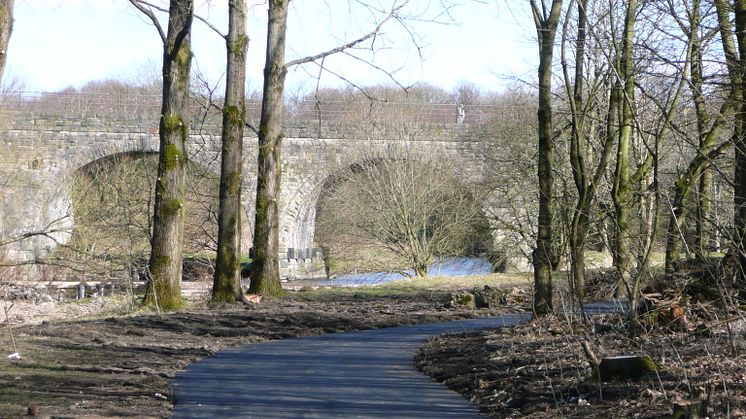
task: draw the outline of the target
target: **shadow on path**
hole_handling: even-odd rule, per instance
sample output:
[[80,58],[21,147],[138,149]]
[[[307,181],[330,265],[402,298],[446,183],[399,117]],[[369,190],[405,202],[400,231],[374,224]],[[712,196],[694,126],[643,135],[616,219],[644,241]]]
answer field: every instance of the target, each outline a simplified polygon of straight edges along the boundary
[[485,328],[508,327],[529,319],[530,313],[440,323],[380,329],[349,333],[330,334],[267,342],[229,349],[191,365],[174,379],[175,401],[173,416],[178,418],[248,417],[265,418],[391,417],[428,418],[457,418],[480,417],[478,408],[455,392],[415,370],[411,363],[414,352],[427,338],[445,333],[454,333]]
[[[228,349],[190,366],[174,379],[175,401],[173,416],[177,418],[212,418],[217,417],[274,418],[383,417],[412,418],[458,418],[481,417],[477,407],[455,392],[415,370],[411,363],[414,353],[429,337],[486,328],[511,327],[532,317],[530,313],[524,313],[440,323],[388,328],[348,333],[329,334],[273,341]],[[585,312],[590,315],[625,310],[625,300],[585,304]]]

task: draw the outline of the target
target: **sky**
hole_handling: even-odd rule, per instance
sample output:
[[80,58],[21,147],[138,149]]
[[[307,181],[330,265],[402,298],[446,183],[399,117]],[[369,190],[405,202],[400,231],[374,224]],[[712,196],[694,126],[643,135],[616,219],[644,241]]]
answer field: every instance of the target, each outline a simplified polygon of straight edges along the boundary
[[[406,26],[396,23],[387,23],[377,40],[375,53],[354,50],[355,55],[393,73],[397,83],[404,85],[427,83],[450,90],[462,84],[474,84],[485,90],[500,91],[517,84],[515,79],[532,80],[537,66],[535,34],[527,2],[503,0],[462,0],[444,16],[438,0],[411,0],[402,13],[410,17]],[[14,29],[8,50],[8,61],[4,83],[19,81],[26,91],[55,91],[70,87],[80,87],[91,81],[109,79],[137,81],[147,77],[159,77],[163,49],[156,29],[126,0],[16,0]],[[361,8],[357,0],[292,0],[288,25],[287,60],[315,54],[357,38],[371,30],[381,16]],[[193,30],[193,71],[198,72],[212,86],[221,86],[226,59],[223,39],[205,25],[195,20]],[[248,89],[261,89],[266,25],[266,7],[261,0],[249,0],[248,30],[250,39],[248,59]],[[393,79],[360,60],[344,55],[338,55],[325,60],[326,67],[351,82],[362,85],[393,84]],[[319,65],[309,64],[289,70],[286,90],[311,89],[317,85],[334,88],[346,83],[330,72],[319,73]],[[227,32],[227,0],[213,0],[209,3],[197,0],[197,13],[223,32]],[[389,5],[395,0],[368,0],[368,4]]]

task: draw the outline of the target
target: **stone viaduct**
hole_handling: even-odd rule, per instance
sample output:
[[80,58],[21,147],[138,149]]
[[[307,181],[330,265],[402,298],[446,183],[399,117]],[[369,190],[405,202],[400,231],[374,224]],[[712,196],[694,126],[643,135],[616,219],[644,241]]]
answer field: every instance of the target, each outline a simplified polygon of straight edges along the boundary
[[[116,119],[86,116],[67,117],[20,112],[2,111],[0,115],[0,239],[0,258],[9,261],[32,261],[41,259],[59,244],[67,241],[74,226],[74,209],[71,201],[72,177],[76,170],[94,161],[123,153],[154,153],[158,151],[157,117],[135,120],[124,118]],[[434,164],[448,163],[459,168],[459,174],[464,182],[479,181],[483,177],[487,144],[479,141],[473,141],[465,124],[456,124],[455,117],[453,121],[420,131],[416,136],[399,134],[386,135],[373,139],[363,129],[330,125],[321,126],[296,124],[286,128],[282,152],[282,192],[280,206],[281,271],[284,276],[302,275],[313,258],[320,256],[314,245],[316,206],[325,181],[337,171],[346,168],[362,159],[385,155],[393,147],[405,147],[409,152],[429,157]],[[197,132],[193,127],[190,146],[190,159],[219,174],[220,137],[218,127],[214,125]],[[249,221],[253,222],[257,143],[255,137],[246,136],[244,146],[244,207]],[[251,232],[251,225],[244,229]]]

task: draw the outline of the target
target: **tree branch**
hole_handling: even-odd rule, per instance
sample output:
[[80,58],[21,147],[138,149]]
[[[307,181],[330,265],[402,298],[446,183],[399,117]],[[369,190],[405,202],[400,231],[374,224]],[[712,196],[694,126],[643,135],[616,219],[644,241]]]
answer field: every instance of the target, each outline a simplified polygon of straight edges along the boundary
[[149,7],[154,9],[163,11],[163,9],[144,1],[138,0],[129,0],[132,5],[149,18],[154,26],[155,26],[164,45],[166,44],[166,35],[161,26],[160,23],[155,15],[152,10],[144,6],[145,5]]
[[[152,11],[142,8],[142,4],[143,4],[161,12],[167,13],[170,11],[163,7],[156,5],[145,0],[131,0],[129,1],[142,12],[146,14],[151,13],[152,15]],[[213,31],[219,36],[225,39],[227,38],[227,35],[223,33],[215,26],[206,19],[199,15],[194,14],[193,17],[205,24],[207,27]],[[159,25],[157,27],[161,33],[165,44],[165,38]],[[153,20],[154,16],[147,15]]]
[[384,24],[393,18],[398,18],[397,12],[407,5],[409,1],[406,1],[393,9],[391,11],[373,30],[361,37],[348,43],[326,51],[312,56],[309,56],[293,60],[285,64],[285,69],[295,66],[316,61],[341,52],[354,47],[376,36],[380,31]]

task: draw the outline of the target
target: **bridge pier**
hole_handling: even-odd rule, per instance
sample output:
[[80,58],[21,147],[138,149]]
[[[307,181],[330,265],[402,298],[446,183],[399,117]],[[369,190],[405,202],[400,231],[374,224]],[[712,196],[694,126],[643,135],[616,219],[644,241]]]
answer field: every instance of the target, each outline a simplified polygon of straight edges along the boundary
[[14,171],[0,171],[0,177],[7,183],[0,186],[0,212],[2,216],[0,222],[0,241],[8,241],[0,253],[0,260],[7,262],[25,262],[39,260],[49,255],[55,247],[68,241],[71,235],[74,222],[71,206],[71,185],[67,176],[67,172],[57,165],[41,159],[34,159],[28,165]]
[[320,248],[288,248],[280,251],[280,276],[289,280],[298,279],[326,278],[326,274],[324,262],[324,254]]

